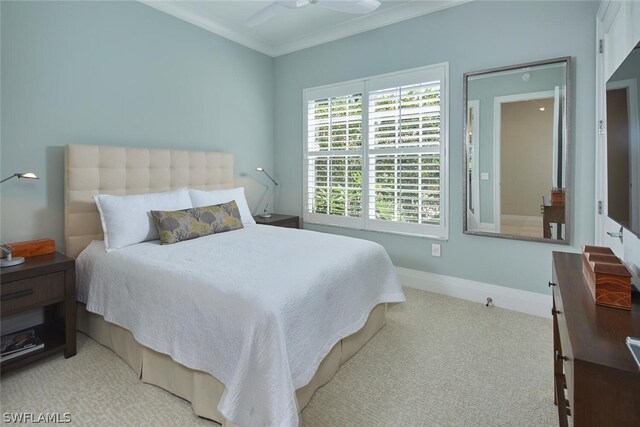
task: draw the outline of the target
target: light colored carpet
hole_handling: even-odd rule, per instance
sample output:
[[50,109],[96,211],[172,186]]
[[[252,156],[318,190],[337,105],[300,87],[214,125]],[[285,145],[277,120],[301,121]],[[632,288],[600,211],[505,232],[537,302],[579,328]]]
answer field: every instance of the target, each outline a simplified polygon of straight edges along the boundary
[[[341,368],[332,381],[318,391],[302,414],[302,426],[557,426],[552,385],[552,324],[549,320],[406,288],[408,302],[389,308],[387,325],[357,354]],[[6,374],[1,379],[1,412],[69,412],[74,425],[108,426],[217,425],[194,415],[190,404],[154,386],[141,383],[131,369],[112,352],[84,335],[78,334],[78,355],[66,360],[60,355]]]

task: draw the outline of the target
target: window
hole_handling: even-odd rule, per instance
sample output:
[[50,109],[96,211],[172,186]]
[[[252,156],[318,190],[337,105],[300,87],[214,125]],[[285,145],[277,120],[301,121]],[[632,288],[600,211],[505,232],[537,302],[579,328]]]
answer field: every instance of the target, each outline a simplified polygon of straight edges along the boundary
[[305,153],[304,218],[306,222],[349,227],[362,229],[447,238],[446,216],[447,188],[447,63],[403,72],[391,74],[350,82],[304,90]]

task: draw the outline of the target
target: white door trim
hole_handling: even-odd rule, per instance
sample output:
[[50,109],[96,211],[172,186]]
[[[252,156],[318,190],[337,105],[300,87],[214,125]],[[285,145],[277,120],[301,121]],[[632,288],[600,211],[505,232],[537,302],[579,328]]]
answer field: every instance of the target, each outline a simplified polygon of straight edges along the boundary
[[[480,110],[480,101],[477,99],[467,101],[467,116],[472,110],[474,114],[472,121],[472,127],[471,131],[473,136],[472,147],[472,151],[474,156],[473,161],[471,189],[467,196],[472,195],[471,204],[468,199],[465,208],[467,212],[469,228],[476,229],[480,227],[481,216],[480,215],[480,152],[480,134],[479,130]],[[465,137],[468,146],[468,133]],[[468,209],[470,203],[473,210]]]
[[618,238],[608,236],[607,232],[617,233],[621,226],[608,217],[606,114],[606,85],[607,81],[637,44],[637,38],[639,26],[635,18],[639,9],[638,2],[603,0],[597,13],[596,20],[596,37],[594,41],[594,51],[596,59],[596,105],[594,129],[595,137],[595,198],[593,208],[595,212],[595,245],[610,247],[616,255],[628,262],[635,251],[637,257],[638,239],[632,234],[625,230],[624,246]]

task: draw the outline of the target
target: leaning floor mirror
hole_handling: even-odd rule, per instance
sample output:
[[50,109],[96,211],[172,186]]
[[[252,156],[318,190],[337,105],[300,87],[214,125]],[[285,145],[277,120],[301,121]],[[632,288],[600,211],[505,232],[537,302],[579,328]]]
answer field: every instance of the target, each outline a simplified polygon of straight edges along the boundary
[[468,234],[564,244],[569,244],[570,146],[571,59],[567,57],[468,73],[464,74],[465,113],[464,136],[465,163],[464,168],[464,232]]

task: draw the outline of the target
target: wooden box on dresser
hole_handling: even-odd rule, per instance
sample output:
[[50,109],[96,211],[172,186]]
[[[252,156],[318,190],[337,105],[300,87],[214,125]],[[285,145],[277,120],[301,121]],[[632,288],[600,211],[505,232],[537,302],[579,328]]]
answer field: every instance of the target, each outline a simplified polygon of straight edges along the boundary
[[24,263],[16,266],[3,268],[0,272],[1,314],[3,318],[34,309],[42,308],[44,323],[34,327],[36,335],[42,339],[45,345],[44,349],[2,362],[0,368],[2,372],[20,366],[62,350],[66,358],[76,355],[76,307],[75,284],[75,261],[58,252],[50,254],[28,257]]
[[553,290],[553,321],[555,400],[558,407],[560,426],[568,425],[567,414],[571,416],[574,426],[640,426],[640,371],[624,342],[627,336],[640,337],[640,301],[634,300],[630,311],[596,305],[582,274],[582,255],[559,252],[553,252],[553,281],[549,283]]

